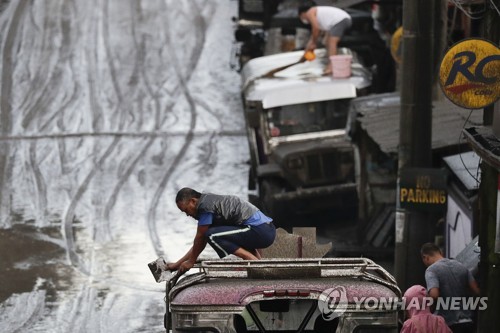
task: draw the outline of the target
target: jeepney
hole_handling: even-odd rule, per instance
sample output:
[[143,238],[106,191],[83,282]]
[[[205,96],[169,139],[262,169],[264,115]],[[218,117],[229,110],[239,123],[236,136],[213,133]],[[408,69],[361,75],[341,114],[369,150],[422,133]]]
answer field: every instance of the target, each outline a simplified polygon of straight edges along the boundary
[[[304,216],[312,213],[317,215],[332,210],[355,219],[357,213],[358,197],[357,177],[359,173],[359,153],[346,134],[346,122],[351,98],[365,94],[371,83],[370,73],[357,60],[356,55],[348,49],[343,48],[338,51],[353,55],[352,76],[345,78],[334,78],[330,75],[322,75],[328,57],[324,49],[316,50],[316,60],[297,63],[303,55],[303,51],[289,52],[256,58],[247,62],[242,71],[242,91],[251,163],[249,173],[249,189],[254,203],[284,225],[283,221],[290,221],[292,217],[304,220]],[[289,68],[268,75],[272,70],[292,64]]]
[[374,333],[383,332],[394,333],[398,332],[398,312],[400,307],[401,293],[393,277],[384,269],[369,259],[361,258],[291,258],[287,259],[266,259],[255,261],[231,260],[210,260],[202,261],[195,266],[198,272],[179,278],[172,274],[166,283],[166,302],[165,327],[168,332],[299,332]]

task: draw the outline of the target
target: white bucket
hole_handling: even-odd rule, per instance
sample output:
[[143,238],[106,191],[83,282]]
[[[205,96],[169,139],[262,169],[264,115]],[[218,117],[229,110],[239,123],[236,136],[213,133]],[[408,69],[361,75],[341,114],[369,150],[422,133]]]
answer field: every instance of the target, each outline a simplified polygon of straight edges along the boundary
[[330,59],[332,67],[332,74],[333,78],[347,78],[351,76],[351,70],[352,56],[350,55],[333,55],[335,56],[330,56]]

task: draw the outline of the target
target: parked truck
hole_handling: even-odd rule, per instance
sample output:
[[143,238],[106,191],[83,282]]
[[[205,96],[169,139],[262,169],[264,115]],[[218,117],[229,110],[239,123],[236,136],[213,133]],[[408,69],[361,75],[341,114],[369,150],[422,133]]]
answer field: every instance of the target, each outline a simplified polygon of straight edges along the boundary
[[323,70],[329,60],[324,49],[315,49],[316,60],[296,64],[279,72],[275,69],[299,62],[310,34],[310,28],[299,20],[297,11],[299,0],[240,0],[235,30],[235,38],[239,47],[237,52],[242,80],[242,94],[250,154],[249,188],[251,201],[273,217],[281,226],[303,224],[308,220],[320,225],[322,219],[330,223],[336,219],[353,220],[357,218],[359,198],[359,153],[346,134],[346,122],[351,100],[359,96],[393,89],[392,80],[394,68],[389,51],[373,27],[374,23],[370,12],[358,9],[346,8],[353,20],[353,26],[342,39],[339,45],[339,54],[352,55],[351,77],[341,79],[323,75]]
[[[242,91],[250,154],[249,188],[257,205],[284,225],[292,219],[303,219],[304,215],[333,212],[347,213],[350,217],[357,213],[358,192],[356,176],[359,172],[358,152],[346,135],[346,121],[351,99],[366,92],[371,83],[370,74],[356,59],[356,55],[346,48],[340,51],[353,55],[352,74],[349,78],[336,79],[329,75],[323,75],[327,55],[325,49],[316,50],[316,59],[296,64],[302,58],[303,51],[288,52],[255,58],[247,62],[242,71]],[[269,72],[290,64],[295,65],[269,76]]]

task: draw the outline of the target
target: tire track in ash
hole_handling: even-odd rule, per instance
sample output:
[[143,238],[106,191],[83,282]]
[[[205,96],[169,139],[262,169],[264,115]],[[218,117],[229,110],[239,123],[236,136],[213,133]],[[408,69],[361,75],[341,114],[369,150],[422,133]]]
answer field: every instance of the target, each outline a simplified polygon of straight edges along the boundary
[[[47,72],[47,68],[38,66],[34,75],[31,75],[30,66],[26,66],[26,70],[30,79],[31,89],[28,89],[25,96],[21,100],[17,109],[21,110],[31,109],[35,101],[39,99],[42,94],[42,90],[46,84],[43,79],[48,77]],[[34,42],[30,44],[31,41],[24,42],[24,40],[20,40],[19,43],[17,53],[22,53],[21,50],[23,46],[23,42],[29,44],[32,48],[37,45]],[[39,48],[43,50],[46,44],[46,34],[41,36],[41,44]],[[22,23],[23,29],[28,29],[25,22],[18,16],[16,19],[17,23]],[[37,31],[41,31],[40,27],[34,23],[31,10],[30,12],[30,22],[35,26]],[[27,1],[24,1],[24,4],[20,3],[17,9],[22,5],[27,7]],[[17,60],[21,59],[16,55],[11,56]],[[7,82],[10,84],[15,81],[13,76],[11,75],[12,82]],[[2,84],[7,84],[5,80]],[[22,29],[20,34],[18,35],[22,35]],[[30,53],[34,53],[32,49]],[[28,58],[26,62],[30,62]],[[34,6],[30,6],[31,9]],[[25,12],[23,15],[27,15]],[[28,36],[22,36],[27,38]],[[42,59],[46,60],[48,59],[44,58]]]
[[97,131],[101,125],[99,121],[104,119],[103,111],[97,100],[98,95],[95,82],[98,82],[94,74],[99,72],[96,65],[98,61],[98,53],[97,55],[98,48],[94,47],[98,44],[98,29],[99,23],[96,17],[100,8],[97,6],[92,6],[95,13],[91,17],[91,23],[89,26],[90,30],[88,32],[92,37],[91,39],[95,45],[86,45],[85,55],[88,63],[87,72],[89,96],[89,101],[91,108],[92,121],[91,122],[93,131]]
[[[110,225],[111,221],[110,219],[112,210],[115,205],[121,190],[131,175],[136,166],[141,160],[154,141],[154,138],[149,138],[145,144],[139,149],[139,153],[135,156],[126,168],[124,172],[119,175],[117,182],[113,188],[110,195],[105,204],[101,221],[102,225],[103,238],[109,240],[113,239]],[[140,12],[140,3],[136,3],[136,7],[133,6],[133,3],[130,3],[132,16],[131,25],[132,37],[135,47],[136,57],[134,63],[134,68],[129,82],[129,86],[137,87],[139,83],[136,78],[138,74],[136,73],[140,72],[139,68],[144,65],[144,58],[143,49],[137,45],[134,15],[136,10]],[[109,27],[106,26],[104,33],[109,46]],[[135,147],[130,151],[138,151]],[[108,12],[106,5],[106,13]]]
[[214,131],[210,136],[207,144],[208,148],[199,155],[200,162],[199,165],[199,174],[207,175],[211,175],[217,163],[216,159],[218,150],[218,138],[221,130],[223,129],[222,122],[215,112],[203,101],[197,100],[196,103],[204,108],[215,119],[218,124],[218,131],[216,132]]
[[[88,100],[90,107],[90,125],[93,133],[101,133],[105,120],[103,108],[98,102],[99,92],[98,84],[100,81],[96,74],[99,73],[98,66],[99,60],[98,49],[99,41],[99,29],[100,25],[99,18],[101,16],[102,8],[96,4],[89,5],[90,11],[89,20],[86,32],[89,37],[88,42],[84,47],[84,56],[87,62],[86,78],[88,93]],[[87,174],[84,183],[80,184],[77,194],[72,200],[77,202],[80,201],[92,180],[97,176],[102,164],[107,160],[101,158],[100,162],[96,163],[96,167]],[[108,62],[108,66],[111,77],[111,82],[118,100],[117,106],[115,107],[115,111],[119,112],[122,104],[123,96],[116,80],[116,69],[107,56]],[[65,219],[67,233],[70,238],[69,241],[74,243],[72,229],[72,225],[73,219]],[[111,153],[116,149],[120,136],[116,135],[113,139],[106,152],[102,157],[106,156],[106,153]],[[92,237],[95,238],[97,233],[96,228],[97,219],[92,225],[93,228]],[[106,43],[109,39],[104,38],[105,41],[106,53],[109,54],[110,50],[109,44]],[[92,271],[93,261],[88,264],[88,270]],[[75,209],[66,213],[73,216],[77,205],[75,205]],[[66,152],[65,149],[61,152],[61,157],[64,158]],[[106,0],[104,6],[108,5]],[[104,21],[103,26],[108,22]],[[102,15],[107,18],[106,14]],[[103,236],[104,240],[107,237]]]
[[[132,35],[134,38],[135,47],[140,56],[138,58],[141,64],[140,77],[140,82],[143,82],[150,99],[154,101],[155,109],[155,116],[154,131],[160,131],[167,118],[161,119],[161,114],[170,111],[177,105],[178,99],[173,98],[168,101],[166,106],[162,108],[160,101],[160,92],[168,80],[168,78],[161,81],[156,88],[154,87],[145,71],[146,67],[146,55],[144,51],[147,49],[145,45],[145,34],[138,36],[135,21],[140,20],[141,12],[140,4],[137,2],[136,7],[132,7],[131,13],[139,13],[139,18],[134,17],[132,21]],[[155,136],[151,136],[143,145],[132,161],[121,176],[113,189],[110,197],[105,206],[103,216],[103,223],[105,223],[106,232],[111,235],[110,225],[111,221],[110,217],[112,209],[116,203],[119,193],[130,177],[140,161],[144,158],[157,139]],[[174,89],[168,93],[171,96],[177,96],[180,89],[179,85],[175,85]],[[189,82],[194,71],[191,71],[186,74],[185,82]],[[196,59],[193,63],[197,63]],[[133,151],[138,150],[134,148]]]
[[[66,12],[71,15],[71,22],[75,27],[76,31],[80,25],[84,33],[80,36],[76,36],[85,40],[76,40],[70,48],[77,51],[79,44],[83,44],[82,49],[83,57],[86,61],[87,65],[87,71],[82,74],[84,78],[79,78],[78,71],[81,70],[81,65],[78,61],[77,56],[69,56],[69,71],[75,78],[71,81],[74,82],[73,92],[68,101],[58,109],[56,126],[61,132],[65,132],[65,124],[69,121],[64,117],[71,117],[71,107],[78,101],[78,97],[85,88],[80,81],[88,84],[87,88],[88,90],[90,108],[90,122],[91,132],[81,132],[66,134],[56,137],[62,175],[68,175],[71,170],[69,164],[74,160],[70,157],[70,153],[74,148],[68,148],[68,143],[63,138],[70,136],[79,139],[77,147],[81,148],[83,144],[83,137],[95,133],[99,128],[100,123],[104,118],[102,110],[99,104],[95,102],[97,99],[95,84],[96,80],[91,73],[98,72],[93,60],[97,59],[98,41],[98,27],[99,23],[97,17],[99,17],[98,8],[93,4],[88,4],[86,8],[78,8],[75,2],[69,2],[65,0]],[[69,199],[71,200],[72,195],[71,190],[73,186],[67,189]],[[80,123],[84,123],[84,119],[88,114],[81,114]],[[87,35],[92,37],[84,39]],[[87,16],[89,17],[87,23],[86,20]],[[93,9],[88,12],[88,8]],[[88,27],[86,31],[84,27]]]
[[[37,59],[41,65],[37,66],[37,71],[27,90],[25,96],[21,98],[22,102],[18,110],[27,110],[22,119],[21,123],[22,127],[28,130],[33,130],[39,133],[43,131],[50,123],[50,119],[43,125],[40,124],[44,116],[46,116],[44,112],[48,113],[50,103],[56,99],[51,92],[60,90],[63,74],[63,64],[69,53],[69,49],[63,47],[70,43],[67,40],[69,36],[65,31],[66,26],[63,21],[61,25],[62,35],[62,44],[59,49],[57,57],[53,57],[50,51],[51,44],[47,42],[51,36],[58,35],[57,25],[53,24],[46,16],[42,30],[33,20],[32,14],[29,22],[35,26],[37,32],[41,32],[41,43],[38,49],[40,53],[46,55]],[[39,166],[40,164],[36,157],[37,144],[34,140],[29,146],[28,155],[26,159],[28,168],[27,172],[33,174],[33,185],[34,189],[33,193],[35,210],[35,220],[38,221],[37,225],[42,226],[47,224],[47,188],[45,180]],[[32,43],[28,40],[24,40],[20,45],[20,54],[28,53],[28,57],[32,56],[33,50],[30,52],[23,52],[24,48],[28,48],[38,44]],[[55,59],[58,65],[54,66],[50,66],[50,61]],[[27,66],[28,76],[31,77],[29,70],[29,66]],[[50,117],[51,118],[57,116],[58,111]],[[57,12],[49,7],[49,12]],[[17,57],[19,62],[25,58]],[[55,2],[49,5],[59,6]],[[36,38],[38,34],[30,34]],[[31,10],[34,6],[29,7]]]
[[[67,246],[68,256],[71,263],[86,274],[90,273],[89,268],[84,266],[83,262],[76,252],[75,247],[75,241],[72,228],[76,213],[76,208],[88,188],[90,183],[100,170],[106,161],[111,155],[118,145],[121,139],[119,136],[115,136],[104,152],[93,166],[79,186],[68,207],[64,215],[63,224],[63,237]],[[103,13],[102,17],[104,45],[106,57],[107,65],[110,73],[112,85],[117,98],[117,110],[119,115],[118,124],[118,129],[122,130],[125,123],[126,112],[119,112],[125,104],[126,106],[129,100],[124,98],[117,79],[118,75],[114,64],[112,60],[112,53],[109,38],[109,32],[108,19],[109,15],[108,6],[108,1],[103,1],[102,8]],[[97,38],[95,42],[97,43]]]
[[[174,66],[177,77],[183,94],[189,106],[190,122],[188,131],[184,143],[162,178],[155,192],[150,204],[147,214],[147,224],[151,241],[157,256],[166,257],[158,235],[157,228],[156,210],[158,206],[161,197],[173,173],[177,168],[188,150],[193,140],[197,120],[196,103],[189,91],[186,79],[180,71],[180,64],[176,54],[171,52],[172,48],[167,48],[168,55]],[[191,12],[196,14],[194,18],[195,22],[192,26],[196,28],[194,32],[195,36],[201,39],[194,45],[201,45],[199,52],[193,52],[189,62],[188,67],[192,73],[200,59],[206,41],[206,37],[205,33],[208,23],[203,16],[200,9],[195,2],[193,5],[196,8]],[[167,45],[174,45],[167,33]],[[166,31],[172,31],[167,27]],[[170,22],[168,19],[166,22]]]
[[[67,1],[61,4],[59,17],[60,21],[60,32],[62,37],[61,44],[58,50],[57,62],[60,64],[55,69],[53,74],[49,80],[51,84],[45,86],[43,96],[51,97],[53,91],[64,91],[64,89],[58,89],[61,85],[63,77],[64,71],[63,67],[65,66],[67,60],[71,59],[71,47],[72,43],[71,36],[71,23],[67,17],[70,13],[70,9]],[[34,178],[36,203],[36,211],[35,216],[39,226],[44,226],[48,224],[47,217],[48,213],[47,184],[40,168],[41,162],[37,160],[37,154],[38,142],[35,141],[30,143],[29,154],[29,165]],[[43,117],[35,118],[36,114],[40,104],[36,103],[28,114],[23,120],[26,129],[38,125],[37,133],[43,133],[64,108],[58,108],[48,120],[43,124],[39,124]],[[75,85],[71,96],[68,102],[64,102],[63,105],[68,104],[72,100],[76,100],[76,85]],[[37,120],[36,124],[33,123]]]
[[[29,129],[36,130],[34,127],[37,116],[50,110],[49,105],[56,99],[53,92],[63,91],[66,89],[60,89],[64,72],[63,68],[66,58],[71,52],[65,43],[68,42],[69,35],[62,30],[68,28],[68,24],[63,22],[63,13],[65,4],[60,1],[58,5],[56,2],[48,2],[44,5],[48,7],[47,12],[52,14],[45,16],[44,26],[42,32],[40,49],[39,53],[44,55],[39,60],[39,66],[32,82],[32,86],[23,100],[20,110],[27,110],[23,117],[21,124],[24,129]],[[54,36],[62,35],[62,41],[57,53],[57,57],[54,58],[52,50]],[[50,20],[55,16],[60,17],[62,25],[58,25]],[[37,5],[33,4],[32,7]]]
[[[102,223],[106,234],[110,239],[111,237],[110,219],[112,210],[115,205],[121,190],[132,174],[132,172],[145,155],[156,139],[151,136],[143,146],[139,150],[139,152],[120,175],[104,207]],[[138,86],[140,82],[138,77],[141,73],[144,81],[146,76],[143,70],[138,69],[140,68],[144,69],[146,61],[144,41],[142,37],[140,43],[138,40],[135,21],[137,20],[135,13],[141,11],[140,3],[130,3],[130,8],[132,15],[131,25],[132,37],[135,48],[135,52],[137,53],[136,59],[129,83]],[[150,98],[154,101],[155,108],[157,114],[159,111],[159,100],[152,91],[152,89],[146,81],[145,86]],[[158,125],[155,121],[155,130],[159,130]],[[138,151],[135,147],[130,151]]]
[[[66,102],[61,106],[50,120],[56,121],[56,128],[62,131],[64,126],[64,120],[65,110],[69,109],[78,101],[77,94],[78,89],[76,83],[75,85],[72,94],[67,102]],[[67,153],[65,140],[61,137],[56,138],[57,152],[58,152],[59,162],[61,169],[61,175],[65,175],[69,173]],[[45,126],[49,126],[49,121],[41,128],[45,129]],[[74,63],[70,68],[75,68]]]
[[[143,35],[139,37],[137,35],[135,20],[137,19],[134,14],[131,25],[133,40],[135,45],[135,49],[138,55],[136,61],[135,69],[129,82],[133,83],[137,85],[141,82],[143,82],[145,89],[155,106],[155,117],[154,130],[157,131],[161,129],[165,120],[161,121],[161,113],[173,108],[176,104],[178,100],[172,99],[166,107],[162,110],[159,93],[167,80],[165,79],[154,89],[145,72],[146,67],[146,49],[144,40],[145,36]],[[110,225],[111,221],[111,212],[116,203],[119,194],[122,188],[126,183],[132,174],[137,165],[144,157],[157,139],[153,134],[139,149],[135,148],[129,150],[134,152],[139,151],[136,155],[120,175],[118,180],[113,189],[104,207],[102,223],[103,230],[108,239],[112,238]],[[131,13],[141,13],[140,3],[135,3],[135,8],[133,3],[131,3]],[[176,95],[179,89],[174,89],[172,95]],[[142,80],[136,78],[139,74]]]
[[[61,58],[68,61],[69,74],[73,83],[73,88],[69,97],[65,94],[65,98],[56,109],[52,116],[50,116],[40,128],[40,132],[44,132],[50,125],[54,125],[54,128],[58,130],[58,133],[64,133],[65,127],[64,127],[67,110],[71,111],[73,106],[78,102],[78,98],[81,94],[82,86],[76,74],[80,68],[77,57],[73,55],[72,50],[76,49],[75,45],[71,45],[66,48],[67,51]],[[68,16],[72,19],[66,19],[61,16],[61,23],[63,39],[63,45],[72,40],[77,40],[77,38],[72,39],[70,32],[77,31],[77,28],[71,29],[73,27],[84,22],[84,18],[73,14],[79,12],[74,2],[64,2],[65,9],[62,10],[66,14],[64,17]],[[61,170],[61,176],[68,175],[70,171],[69,162],[72,159],[68,157],[69,154],[66,148],[67,145],[63,135],[72,135],[70,134],[57,134],[53,136],[56,140],[57,151]],[[68,187],[68,197],[71,197],[70,189]],[[33,24],[39,29],[35,21]],[[90,79],[86,81],[91,85]],[[67,92],[67,89],[62,90]]]
[[[61,233],[66,246],[66,253],[71,265],[75,267],[85,274],[89,275],[89,269],[85,266],[83,261],[76,252],[75,240],[73,233],[73,223],[76,218],[75,212],[77,207],[91,180],[97,172],[97,168],[107,155],[105,154],[113,150],[109,146],[106,151],[94,165],[94,166],[77,188],[74,194],[73,194],[68,191],[70,198],[70,202],[63,215],[61,223]],[[59,155],[62,162],[63,163],[61,169],[65,170],[64,156],[67,154],[65,142],[59,142]],[[91,114],[94,115],[99,108],[95,107],[92,103]],[[64,120],[64,115],[62,113],[59,124],[62,128]],[[94,82],[91,78],[88,81],[90,86]],[[69,7],[63,8],[60,11],[69,10]],[[67,45],[71,45],[69,40],[66,39]],[[90,25],[93,29],[98,24]],[[71,15],[74,20],[76,15]],[[68,2],[65,2],[66,6],[69,6]],[[97,39],[93,42],[97,45]],[[92,92],[89,93],[92,97]],[[63,47],[65,43],[60,46]],[[88,89],[91,90],[92,86]],[[73,8],[77,8],[74,5]],[[93,123],[94,126],[95,121]]]
[[37,226],[45,226],[49,223],[46,219],[48,213],[47,208],[48,201],[47,200],[47,188],[45,180],[39,166],[39,162],[37,159],[37,142],[32,142],[29,146],[29,166],[33,175],[35,188],[35,195],[36,205],[35,220],[38,221]]
[[[7,136],[11,134],[12,126],[12,102],[14,59],[13,48],[16,36],[19,28],[22,22],[21,18],[25,11],[27,5],[29,0],[20,0],[10,22],[7,32],[3,48],[2,59],[1,77],[2,81],[0,93],[0,135]],[[12,163],[9,163],[8,158],[10,151],[9,143],[3,142],[0,145],[0,225],[10,225],[8,218],[8,209],[9,199],[8,195],[9,191],[7,183],[8,175],[11,172],[8,167]]]
[[[158,93],[167,80],[162,81],[155,92],[145,72],[146,64],[146,60],[144,34],[139,39],[135,21],[140,20],[142,13],[140,3],[130,3],[132,16],[131,27],[135,49],[138,55],[135,68],[133,72],[134,78],[140,75],[150,99],[154,101],[155,109],[155,117],[154,130],[157,131],[161,129],[160,114],[162,110],[159,98]],[[126,183],[132,174],[138,164],[144,157],[152,146],[156,139],[155,137],[150,137],[142,146],[139,151],[120,176],[112,191],[110,196],[106,203],[104,208],[102,221],[105,234],[112,240],[110,224],[111,222],[111,212],[115,205],[119,194],[122,188]],[[177,101],[173,100],[164,110],[168,110],[174,106]],[[139,83],[137,79],[131,80],[129,81]],[[138,151],[135,148],[131,151]]]

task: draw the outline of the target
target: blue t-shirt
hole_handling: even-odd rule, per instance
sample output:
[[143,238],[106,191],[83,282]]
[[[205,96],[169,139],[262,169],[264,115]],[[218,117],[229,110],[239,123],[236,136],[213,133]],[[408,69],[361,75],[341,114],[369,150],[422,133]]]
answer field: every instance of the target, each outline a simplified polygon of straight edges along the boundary
[[[260,224],[272,222],[271,218],[265,215],[260,211],[258,211],[255,213],[241,225],[259,226]],[[201,213],[198,220],[198,226],[212,225],[213,214],[208,212],[204,212],[206,213]]]

